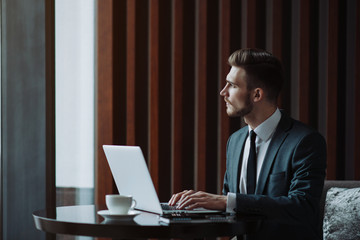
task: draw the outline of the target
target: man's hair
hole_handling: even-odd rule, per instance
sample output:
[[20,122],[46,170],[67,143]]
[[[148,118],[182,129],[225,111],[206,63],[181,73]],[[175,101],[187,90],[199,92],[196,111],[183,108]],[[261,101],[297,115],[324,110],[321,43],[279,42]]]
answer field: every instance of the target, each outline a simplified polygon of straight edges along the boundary
[[240,67],[245,70],[246,74],[247,89],[252,90],[258,87],[263,89],[265,93],[268,100],[272,102],[276,103],[279,94],[281,90],[284,79],[283,72],[283,68],[281,62],[274,56],[268,52],[264,50],[258,49],[253,49],[247,48],[245,49],[241,49],[236,51],[229,57],[228,62],[231,66],[236,67]]

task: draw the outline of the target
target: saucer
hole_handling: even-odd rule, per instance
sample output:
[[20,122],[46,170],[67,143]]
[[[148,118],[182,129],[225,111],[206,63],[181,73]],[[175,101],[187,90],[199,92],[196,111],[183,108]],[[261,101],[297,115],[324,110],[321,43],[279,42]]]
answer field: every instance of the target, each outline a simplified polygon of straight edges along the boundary
[[96,212],[104,218],[104,219],[109,220],[126,221],[134,220],[133,219],[134,217],[140,214],[139,212],[131,211],[130,210],[128,214],[110,214],[109,210],[103,210]]

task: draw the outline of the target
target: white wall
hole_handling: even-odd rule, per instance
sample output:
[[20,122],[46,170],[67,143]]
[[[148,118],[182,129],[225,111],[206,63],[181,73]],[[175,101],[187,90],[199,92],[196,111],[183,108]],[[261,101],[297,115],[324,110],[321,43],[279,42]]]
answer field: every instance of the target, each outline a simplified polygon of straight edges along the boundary
[[56,42],[56,187],[65,187],[94,188],[94,68],[94,52],[95,4],[94,0],[55,0]]

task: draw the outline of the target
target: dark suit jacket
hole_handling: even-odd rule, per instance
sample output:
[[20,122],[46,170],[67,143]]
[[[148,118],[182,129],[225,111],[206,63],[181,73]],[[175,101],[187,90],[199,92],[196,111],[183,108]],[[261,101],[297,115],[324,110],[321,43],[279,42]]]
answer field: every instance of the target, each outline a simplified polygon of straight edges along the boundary
[[254,195],[247,195],[238,193],[239,183],[239,175],[242,153],[248,133],[248,126],[244,127],[230,136],[227,146],[227,159],[223,193],[233,192],[237,194],[235,211],[238,213],[266,215],[266,219],[261,226],[258,233],[246,239],[320,239],[319,227],[319,204],[324,182],[326,166],[326,144],[324,138],[316,131],[282,113],[282,117],[269,145],[259,177]]

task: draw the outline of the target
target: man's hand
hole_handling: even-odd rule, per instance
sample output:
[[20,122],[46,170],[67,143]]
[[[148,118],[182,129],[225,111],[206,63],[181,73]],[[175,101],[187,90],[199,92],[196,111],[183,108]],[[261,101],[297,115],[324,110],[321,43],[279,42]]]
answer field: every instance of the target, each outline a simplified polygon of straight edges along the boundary
[[207,193],[206,192],[190,190],[185,190],[185,191],[175,194],[172,196],[169,202],[169,205],[174,206],[178,204],[177,208],[180,209],[185,209],[185,208],[190,210],[196,208],[202,207],[208,209],[218,210],[222,210],[225,211],[226,209],[227,198],[226,196]]

